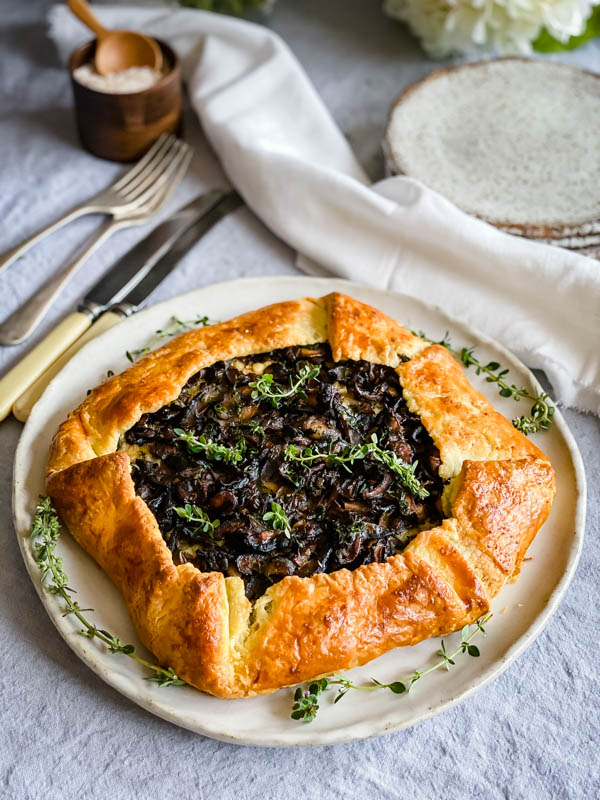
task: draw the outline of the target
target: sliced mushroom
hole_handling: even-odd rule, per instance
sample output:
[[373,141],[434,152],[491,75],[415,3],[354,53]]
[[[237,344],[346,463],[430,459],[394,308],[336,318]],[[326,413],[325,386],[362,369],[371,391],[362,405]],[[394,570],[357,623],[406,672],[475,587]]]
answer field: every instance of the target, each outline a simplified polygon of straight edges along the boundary
[[218,512],[228,514],[234,512],[238,506],[238,500],[234,493],[230,490],[222,490],[213,495],[209,502],[209,505]]
[[342,438],[341,433],[333,426],[333,422],[329,422],[322,418],[311,414],[302,424],[303,430],[307,432],[311,439],[333,441],[338,440]]
[[271,558],[270,556],[261,554],[250,554],[239,556],[236,560],[236,564],[238,569],[242,575],[250,575],[255,572],[266,576],[277,575],[285,576],[294,574],[294,565],[290,560],[284,557],[279,557]]
[[361,496],[366,499],[370,499],[382,496],[393,482],[393,478],[391,472],[385,472],[378,483],[363,491]]
[[[294,347],[211,365],[190,378],[179,398],[156,413],[144,415],[123,438],[124,442],[142,444],[132,473],[137,492],[152,510],[177,563],[191,560],[201,571],[220,571],[225,575],[242,577],[249,599],[257,598],[272,584],[288,575],[307,576],[382,560],[403,549],[417,524],[441,519],[440,499],[443,483],[439,477],[440,455],[418,417],[407,409],[396,372],[390,367],[358,361],[334,362],[328,345]],[[287,445],[312,448],[313,453],[344,455],[350,446],[368,441],[375,432],[381,445],[408,463],[419,461],[418,476],[431,494],[422,500],[411,495],[385,465],[368,458],[346,463],[347,470],[333,459],[319,458],[309,465],[284,458]],[[273,374],[275,384],[287,391],[304,364],[323,364],[318,378],[287,398],[275,409],[269,401],[250,397],[254,389],[249,384],[263,371]],[[177,439],[174,429],[180,427],[219,445],[234,449],[242,437],[246,447],[241,461],[214,460],[204,453],[194,454]],[[218,528],[204,532],[203,526],[178,517],[172,507],[195,504],[221,522]],[[275,520],[262,517],[272,510],[271,502],[279,503],[291,524],[291,536],[270,527]],[[337,528],[355,533],[340,540]],[[218,401],[224,410],[213,408]]]

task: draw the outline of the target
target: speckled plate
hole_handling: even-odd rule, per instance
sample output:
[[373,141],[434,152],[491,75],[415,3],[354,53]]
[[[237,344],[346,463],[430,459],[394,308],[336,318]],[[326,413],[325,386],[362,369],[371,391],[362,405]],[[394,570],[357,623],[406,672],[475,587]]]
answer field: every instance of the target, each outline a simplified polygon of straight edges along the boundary
[[461,209],[520,235],[551,240],[596,235],[600,232],[600,195],[597,188],[600,171],[600,77],[596,74],[556,62],[512,57],[459,65],[435,71],[424,80],[407,88],[392,108],[384,142],[388,171],[412,176],[451,200]]
[[[557,412],[551,430],[534,438],[551,459],[558,475],[558,492],[550,518],[533,543],[518,582],[503,589],[494,602],[486,640],[480,640],[481,658],[461,657],[451,672],[440,670],[418,683],[409,695],[394,695],[387,691],[368,693],[354,692],[334,706],[331,693],[323,698],[318,718],[310,724],[290,720],[292,689],[283,689],[270,696],[239,700],[219,700],[188,687],[159,688],[143,680],[144,672],[136,663],[121,655],[113,655],[78,633],[79,627],[73,616],[63,617],[60,602],[41,585],[28,534],[37,496],[43,492],[43,474],[50,440],[62,419],[84,398],[87,389],[105,380],[107,371],[127,368],[125,351],[145,346],[155,330],[165,326],[173,314],[186,319],[205,314],[222,320],[268,303],[304,296],[319,296],[339,289],[377,307],[411,328],[425,330],[430,337],[441,337],[448,330],[455,345],[475,344],[482,360],[497,360],[510,368],[514,382],[540,389],[531,373],[508,351],[435,309],[403,295],[367,288],[340,280],[284,277],[242,280],[214,285],[173,299],[138,314],[86,345],[50,384],[26,424],[17,449],[14,472],[14,516],[19,543],[27,569],[54,625],[75,653],[111,686],[144,708],[165,719],[199,733],[235,743],[273,746],[329,744],[369,737],[404,728],[431,717],[465,699],[496,677],[533,642],[552,616],[576,568],[583,538],[585,510],[585,481],[580,453],[561,415]],[[96,609],[90,615],[94,622],[143,652],[118,591],[94,562],[65,531],[57,547],[80,605]],[[439,642],[432,639],[413,647],[397,649],[348,674],[355,680],[367,680],[372,676],[383,682],[396,680],[434,661]],[[471,372],[470,379],[508,417],[524,413],[529,409],[499,397],[495,389]]]

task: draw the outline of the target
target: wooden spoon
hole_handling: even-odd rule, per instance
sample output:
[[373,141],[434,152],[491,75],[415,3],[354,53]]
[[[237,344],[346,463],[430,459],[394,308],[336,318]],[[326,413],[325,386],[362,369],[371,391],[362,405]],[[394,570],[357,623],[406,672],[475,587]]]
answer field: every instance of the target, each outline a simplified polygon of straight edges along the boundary
[[69,9],[88,27],[97,35],[97,41],[94,62],[96,70],[99,74],[105,75],[137,66],[148,66],[158,71],[162,68],[162,52],[157,42],[150,37],[139,33],[128,31],[112,31],[104,28],[96,18],[86,0],[68,0]]

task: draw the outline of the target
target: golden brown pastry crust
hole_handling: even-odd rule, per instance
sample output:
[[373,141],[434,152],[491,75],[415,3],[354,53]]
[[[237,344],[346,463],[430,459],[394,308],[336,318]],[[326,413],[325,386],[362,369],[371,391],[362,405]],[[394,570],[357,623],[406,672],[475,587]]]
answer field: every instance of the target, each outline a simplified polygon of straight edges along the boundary
[[[60,427],[52,443],[47,473],[47,490],[70,532],[120,589],[141,639],[157,658],[195,687],[222,697],[252,696],[364,663],[394,647],[407,645],[461,628],[484,613],[501,587],[518,574],[525,551],[548,515],[555,491],[554,473],[545,455],[521,434],[468,383],[460,366],[445,348],[425,342],[382,313],[350,297],[337,293],[324,297],[279,303],[225,322],[183,334],[94,390]],[[329,340],[335,360],[363,359],[392,366],[397,370],[410,411],[418,413],[439,450],[442,462],[440,474],[449,481],[443,498],[448,516],[439,527],[419,533],[400,555],[350,571],[344,569],[307,578],[288,577],[273,586],[251,606],[240,578],[226,578],[220,573],[202,573],[190,563],[175,566],[152,513],[135,493],[128,454],[116,450],[119,437],[143,416],[174,400],[190,377],[204,367],[223,359]]]

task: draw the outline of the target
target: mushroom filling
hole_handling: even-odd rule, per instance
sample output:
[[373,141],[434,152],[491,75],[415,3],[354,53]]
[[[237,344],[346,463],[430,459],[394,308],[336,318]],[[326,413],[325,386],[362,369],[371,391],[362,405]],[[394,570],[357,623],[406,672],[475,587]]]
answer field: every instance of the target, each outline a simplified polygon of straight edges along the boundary
[[190,562],[203,572],[217,571],[243,579],[248,599],[256,599],[272,584],[291,574],[301,577],[383,561],[401,551],[420,529],[440,523],[443,483],[438,474],[440,454],[418,416],[408,411],[395,369],[365,361],[334,362],[329,344],[293,347],[217,363],[198,372],[187,382],[178,399],[154,413],[146,414],[124,436],[119,446],[131,455],[136,491],[152,511],[177,564]]

